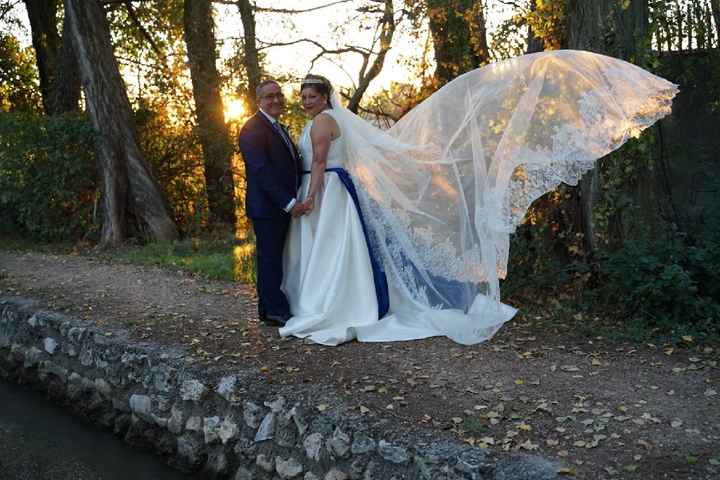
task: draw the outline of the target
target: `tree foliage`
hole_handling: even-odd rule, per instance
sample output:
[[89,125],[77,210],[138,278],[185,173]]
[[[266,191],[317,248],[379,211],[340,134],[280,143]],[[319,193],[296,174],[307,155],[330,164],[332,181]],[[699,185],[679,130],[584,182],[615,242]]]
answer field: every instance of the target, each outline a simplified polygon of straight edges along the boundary
[[0,34],[0,110],[7,112],[39,112],[41,104],[41,99],[39,94],[37,73],[34,56],[31,48],[22,48],[14,35]]
[[97,187],[93,152],[94,133],[88,122],[77,115],[41,117],[31,113],[14,113],[0,112],[0,176],[0,229],[40,240],[65,240],[81,237],[94,237],[96,232],[95,209],[97,205]]

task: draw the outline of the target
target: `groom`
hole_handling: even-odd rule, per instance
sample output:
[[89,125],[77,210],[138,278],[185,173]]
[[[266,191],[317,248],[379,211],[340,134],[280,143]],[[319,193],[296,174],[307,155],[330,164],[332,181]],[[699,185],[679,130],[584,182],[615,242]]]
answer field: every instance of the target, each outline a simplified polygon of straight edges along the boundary
[[291,316],[287,298],[281,290],[283,275],[282,256],[291,216],[298,216],[304,213],[296,198],[302,167],[300,155],[287,130],[277,119],[285,112],[285,99],[278,82],[266,79],[257,86],[256,93],[258,112],[247,121],[240,132],[239,144],[245,164],[247,185],[246,194],[246,211],[253,224],[256,240],[257,278],[258,309],[260,320],[264,323],[277,326],[283,326]]

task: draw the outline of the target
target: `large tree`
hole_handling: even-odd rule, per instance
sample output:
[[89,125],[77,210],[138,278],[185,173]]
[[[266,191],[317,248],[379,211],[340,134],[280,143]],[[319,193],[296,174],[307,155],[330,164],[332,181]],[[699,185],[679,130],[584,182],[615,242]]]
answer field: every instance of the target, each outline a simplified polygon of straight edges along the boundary
[[[543,39],[537,34],[536,27],[530,22],[528,22],[527,44],[526,53],[535,53],[543,51],[545,47]],[[530,10],[529,16],[536,14],[537,8],[537,0],[530,0],[529,8]]]
[[714,21],[716,42],[716,47],[720,49],[720,0],[710,0],[711,4],[711,10]]
[[439,86],[443,85],[453,79],[460,74],[478,67],[490,61],[487,39],[485,13],[482,0],[425,0],[430,29],[432,37],[436,64],[435,78]]
[[220,80],[216,65],[216,56],[214,28],[211,0],[184,0],[184,33],[190,67],[199,135],[203,150],[205,180],[211,221],[235,225],[235,205],[232,163],[232,147],[224,117],[224,111],[220,88]]
[[248,89],[247,102],[252,112],[256,107],[256,89],[261,81],[262,71],[260,65],[259,52],[257,44],[255,10],[253,5],[247,0],[238,0],[237,5],[240,13],[243,26],[243,47],[244,61],[248,84]]
[[[566,22],[564,48],[593,51],[633,61],[637,63],[641,61],[641,53],[647,39],[649,24],[649,11],[648,0],[566,0]],[[582,233],[586,251],[591,252],[595,249],[596,230],[593,218],[593,210],[601,197],[601,176],[597,167],[583,177],[574,194],[578,209],[575,218],[575,229]]]
[[103,189],[103,211],[104,219],[100,242],[104,246],[117,245],[126,239],[128,232],[128,213],[132,214],[148,229],[151,236],[158,240],[170,240],[177,237],[177,230],[169,214],[161,193],[148,168],[138,144],[130,105],[113,50],[107,18],[100,4],[94,0],[64,0],[65,14],[68,18],[68,30],[72,38],[76,53],[89,116],[97,133],[97,162]]
[[[78,68],[72,43],[71,36],[64,34],[60,36],[57,29],[58,0],[24,0],[32,34],[32,41],[36,56],[40,82],[40,88],[45,112],[49,115],[79,110],[80,88],[81,90]],[[64,21],[63,31],[67,28],[67,21]]]
[[[361,64],[353,89],[343,93],[348,99],[347,108],[356,113],[361,109],[360,104],[371,82],[381,73],[387,54],[391,47],[398,21],[393,0],[337,0],[303,9],[273,8],[253,6],[248,0],[238,0],[237,4],[241,13],[244,29],[243,37],[244,55],[244,66],[247,73],[250,94],[260,78],[259,53],[266,49],[304,43],[308,44],[312,49],[317,51],[310,64],[310,70],[320,58],[337,58],[342,55],[355,54],[361,57]],[[326,45],[314,38],[302,38],[286,41],[262,41],[255,37],[255,16],[256,12],[286,15],[295,15],[318,11],[345,3],[354,3],[350,14],[353,21],[363,30],[371,30],[375,33],[369,46],[354,44],[340,44],[333,46]],[[347,20],[332,28],[341,31]]]
[[373,47],[378,43],[378,49],[374,59],[370,63],[371,51],[361,52],[363,56],[363,61],[359,75],[359,80],[357,86],[350,99],[347,108],[352,112],[357,113],[360,107],[360,103],[369,86],[371,81],[379,75],[383,67],[385,59],[391,47],[393,37],[396,27],[394,12],[393,0],[383,0],[382,16],[379,18],[377,28],[378,33],[377,37],[373,42]]

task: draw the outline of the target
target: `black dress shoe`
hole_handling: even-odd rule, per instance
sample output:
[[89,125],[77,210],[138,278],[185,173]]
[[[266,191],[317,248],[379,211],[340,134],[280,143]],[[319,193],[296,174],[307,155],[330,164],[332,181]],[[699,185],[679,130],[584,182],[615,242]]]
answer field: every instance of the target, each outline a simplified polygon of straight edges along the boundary
[[260,318],[260,319],[264,324],[272,326],[276,326],[283,327],[291,317],[291,315],[279,315],[267,314]]

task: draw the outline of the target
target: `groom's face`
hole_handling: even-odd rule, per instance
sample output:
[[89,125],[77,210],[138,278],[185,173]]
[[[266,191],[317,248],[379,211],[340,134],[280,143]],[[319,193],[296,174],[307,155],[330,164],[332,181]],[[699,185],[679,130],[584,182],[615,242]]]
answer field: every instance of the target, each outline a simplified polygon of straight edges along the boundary
[[277,83],[269,83],[262,87],[260,95],[258,99],[258,106],[267,114],[275,118],[281,116],[285,108],[285,99],[280,87]]

